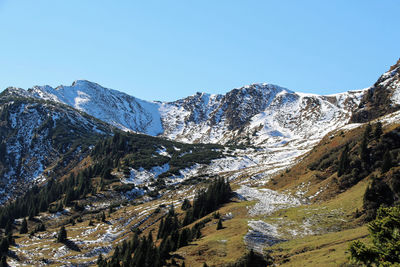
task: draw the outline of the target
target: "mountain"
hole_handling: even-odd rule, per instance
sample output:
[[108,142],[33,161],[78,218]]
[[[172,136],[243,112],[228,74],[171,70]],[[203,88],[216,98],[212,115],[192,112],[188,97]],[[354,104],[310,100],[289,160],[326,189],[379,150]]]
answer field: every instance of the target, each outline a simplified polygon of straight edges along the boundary
[[257,145],[267,145],[285,143],[295,139],[319,139],[328,132],[347,123],[351,115],[352,110],[358,105],[363,91],[351,91],[346,93],[328,96],[322,96],[309,94],[297,93],[275,85],[267,84],[255,84],[232,90],[224,95],[210,95],[201,93],[170,103],[162,103],[161,108],[161,117],[165,126],[163,136],[186,142],[206,142],[227,144],[232,143],[237,143]]
[[[27,90],[9,88],[0,95],[0,175],[4,189],[2,201],[15,196],[22,196],[0,208],[1,246],[0,255],[17,255],[7,258],[10,265],[86,265],[114,266],[129,262],[139,267],[149,263],[172,266],[184,264],[191,266],[267,266],[266,261],[284,265],[344,265],[348,262],[346,253],[349,242],[366,238],[365,222],[372,219],[380,204],[391,205],[400,200],[399,174],[400,144],[400,111],[394,111],[399,103],[398,63],[369,89],[326,96],[298,93],[272,84],[254,84],[235,89],[223,95],[200,93],[172,102],[150,102],[141,100],[87,81],[76,81],[70,86],[36,86]],[[59,241],[56,234],[65,228],[67,240]],[[20,230],[13,243],[9,234],[13,228]],[[365,124],[360,118],[367,119],[383,115]]]
[[396,64],[392,66],[389,70],[381,76],[373,86],[369,88],[363,97],[358,108],[354,113],[351,118],[351,122],[366,122],[379,117],[395,111],[400,109],[400,58]]
[[91,145],[112,133],[113,127],[73,108],[54,102],[45,101],[29,97],[25,90],[14,88],[9,88],[0,94],[0,174],[1,184],[0,199],[2,204],[8,198],[21,193],[34,184],[39,184],[49,177],[53,177],[63,173],[81,160],[82,156],[88,153]]
[[97,84],[86,81],[76,81],[70,86],[61,86],[54,88],[47,86],[36,86],[25,92],[30,96],[40,99],[54,101],[68,105],[91,115],[123,130],[129,130],[189,143],[217,143],[224,144],[235,143],[259,145],[266,144],[275,144],[303,138],[319,139],[331,130],[347,123],[353,111],[359,104],[364,91],[350,91],[345,93],[328,96],[321,96],[294,92],[278,86],[269,84],[254,84],[233,90],[224,95],[212,95],[204,93],[198,93],[183,99],[168,103],[144,101],[120,92],[102,87]]
[[58,86],[56,89],[49,86],[35,86],[27,91],[32,96],[40,99],[49,100],[65,104],[87,113],[99,119],[124,130],[129,130],[144,133],[151,135],[157,135],[162,132],[162,128],[157,103],[141,100],[118,91],[105,88],[95,83],[81,80],[75,82],[70,86]]

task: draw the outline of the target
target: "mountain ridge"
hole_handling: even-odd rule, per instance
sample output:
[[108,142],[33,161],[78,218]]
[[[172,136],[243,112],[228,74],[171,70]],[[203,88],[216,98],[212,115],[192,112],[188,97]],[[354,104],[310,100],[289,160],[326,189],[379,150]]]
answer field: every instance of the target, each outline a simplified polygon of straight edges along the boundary
[[[254,142],[252,136],[259,127],[250,126],[254,123],[255,117],[268,113],[273,117],[283,109],[288,107],[288,101],[292,108],[289,113],[285,114],[288,119],[294,114],[293,110],[296,106],[309,115],[321,118],[322,111],[318,112],[311,106],[321,106],[337,115],[331,118],[335,121],[344,119],[351,110],[357,105],[363,91],[352,91],[327,96],[294,92],[294,91],[272,84],[262,83],[253,84],[234,89],[225,94],[219,94],[197,93],[191,96],[171,102],[145,101],[116,90],[105,88],[95,83],[84,80],[77,80],[70,86],[59,86],[55,88],[48,86],[35,86],[27,90],[13,88],[13,92],[25,96],[58,102],[74,107],[123,130],[143,133],[155,136],[160,136],[189,143],[204,142],[215,143],[244,142],[250,138],[250,143],[261,143],[266,140],[258,140]],[[286,132],[286,127],[275,119],[270,124],[278,125]],[[286,136],[293,135],[292,128]],[[269,138],[277,137],[275,132]],[[260,123],[269,128],[265,123]]]

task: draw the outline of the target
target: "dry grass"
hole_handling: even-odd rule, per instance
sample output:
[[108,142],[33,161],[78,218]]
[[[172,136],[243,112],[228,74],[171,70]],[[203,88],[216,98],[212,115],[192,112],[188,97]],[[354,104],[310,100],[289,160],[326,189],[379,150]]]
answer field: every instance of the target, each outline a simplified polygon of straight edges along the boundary
[[355,240],[367,241],[368,231],[366,226],[355,228],[333,233],[329,233],[322,235],[305,237],[278,244],[270,248],[273,250],[272,255],[281,266],[338,266],[348,264],[348,254],[347,250],[350,243]]
[[216,230],[217,222],[215,219],[208,223],[202,230],[202,237],[199,239],[194,241],[188,246],[180,248],[176,253],[183,257],[185,262],[186,266],[203,266],[205,261],[210,266],[219,266],[227,263],[231,263],[239,259],[242,255],[246,253],[246,248],[243,239],[248,230],[247,221],[247,208],[248,202],[230,202],[217,211],[222,215],[232,212],[233,218],[223,222],[223,229],[219,230]]

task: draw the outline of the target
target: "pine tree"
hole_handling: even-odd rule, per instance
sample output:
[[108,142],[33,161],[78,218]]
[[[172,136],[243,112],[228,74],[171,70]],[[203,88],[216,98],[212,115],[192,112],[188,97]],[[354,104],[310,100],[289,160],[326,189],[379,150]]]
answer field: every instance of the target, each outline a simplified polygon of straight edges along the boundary
[[339,177],[347,171],[349,165],[348,152],[349,149],[347,143],[346,145],[340,156],[339,161],[338,172],[337,172]]
[[59,231],[58,234],[57,238],[57,242],[63,243],[64,242],[67,240],[67,234],[66,230],[64,226],[62,226]]
[[392,166],[392,159],[391,154],[389,150],[386,150],[386,151],[383,157],[383,160],[381,169],[382,173],[384,173],[388,171]]
[[12,232],[13,230],[13,226],[11,225],[13,225],[12,221],[14,220],[8,219],[7,223],[5,227],[5,232]]
[[364,135],[367,139],[367,140],[371,137],[372,127],[370,123],[368,123],[365,129]]
[[400,227],[400,206],[387,208],[379,208],[376,219],[369,224],[370,237],[372,238],[372,245],[367,245],[360,241],[355,241],[351,244],[349,249],[350,253],[350,258],[357,263],[363,264],[367,266],[397,266],[400,262],[400,247],[398,230]]
[[97,265],[99,266],[103,266],[103,258],[102,253],[100,253],[97,260]]
[[27,222],[25,218],[24,217],[20,230],[20,234],[26,234],[28,231]]
[[114,211],[113,207],[111,204],[109,207],[109,215],[111,215]]
[[218,221],[216,230],[218,230],[223,229],[222,221],[221,217]]
[[102,222],[105,222],[106,220],[106,218],[104,212],[102,212],[101,219]]
[[375,125],[374,133],[374,137],[377,141],[380,138],[383,132],[382,128],[382,124],[379,120]]

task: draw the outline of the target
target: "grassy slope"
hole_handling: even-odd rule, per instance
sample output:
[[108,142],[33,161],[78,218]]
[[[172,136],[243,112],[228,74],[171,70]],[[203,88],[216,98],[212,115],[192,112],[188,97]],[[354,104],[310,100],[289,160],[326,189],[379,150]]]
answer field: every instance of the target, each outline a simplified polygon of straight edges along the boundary
[[[309,165],[320,158],[323,154],[331,152],[349,142],[357,139],[364,132],[364,126],[349,131],[338,132],[333,136],[327,136],[300,162],[288,171],[275,178],[267,187],[279,190],[293,192],[299,189],[303,190],[305,196],[314,196],[319,190],[324,189],[324,191],[314,197],[311,204],[279,211],[263,220],[267,222],[273,222],[282,221],[279,230],[285,234],[299,226],[307,220],[309,229],[318,235],[305,236],[297,238],[272,246],[270,251],[278,263],[284,266],[334,266],[345,265],[349,263],[347,249],[350,243],[355,240],[360,240],[368,242],[368,229],[361,219],[354,216],[357,211],[362,211],[364,193],[370,181],[369,176],[344,192],[340,190],[335,182],[337,175],[328,168],[322,171],[308,169]],[[384,131],[388,132],[399,126],[397,123],[385,127]]]
[[296,239],[276,245],[271,248],[275,251],[272,254],[281,266],[337,266],[346,265],[348,262],[348,254],[347,250],[350,242],[358,240],[366,241],[368,232],[365,226],[355,228],[333,233],[329,233],[322,235],[304,237],[300,239]]
[[271,247],[272,254],[277,261],[285,266],[337,266],[348,262],[347,248],[350,242],[359,239],[365,239],[368,233],[367,227],[354,218],[354,211],[362,209],[362,198],[369,181],[363,180],[352,188],[332,199],[328,201],[279,211],[274,214],[275,217],[283,217],[298,223],[297,225],[307,218],[313,223],[309,227],[315,232],[319,232],[319,234],[297,238]]
[[246,201],[247,202],[232,202],[225,205],[217,211],[222,215],[232,212],[233,218],[223,222],[223,229],[216,230],[217,222],[216,218],[209,223],[202,230],[202,237],[199,239],[194,241],[188,246],[180,248],[176,253],[185,258],[185,262],[186,266],[203,266],[205,261],[210,266],[214,265],[219,266],[226,263],[231,263],[239,259],[242,255],[246,253],[246,248],[242,237],[247,233],[248,228],[247,223],[247,206],[251,203]]

